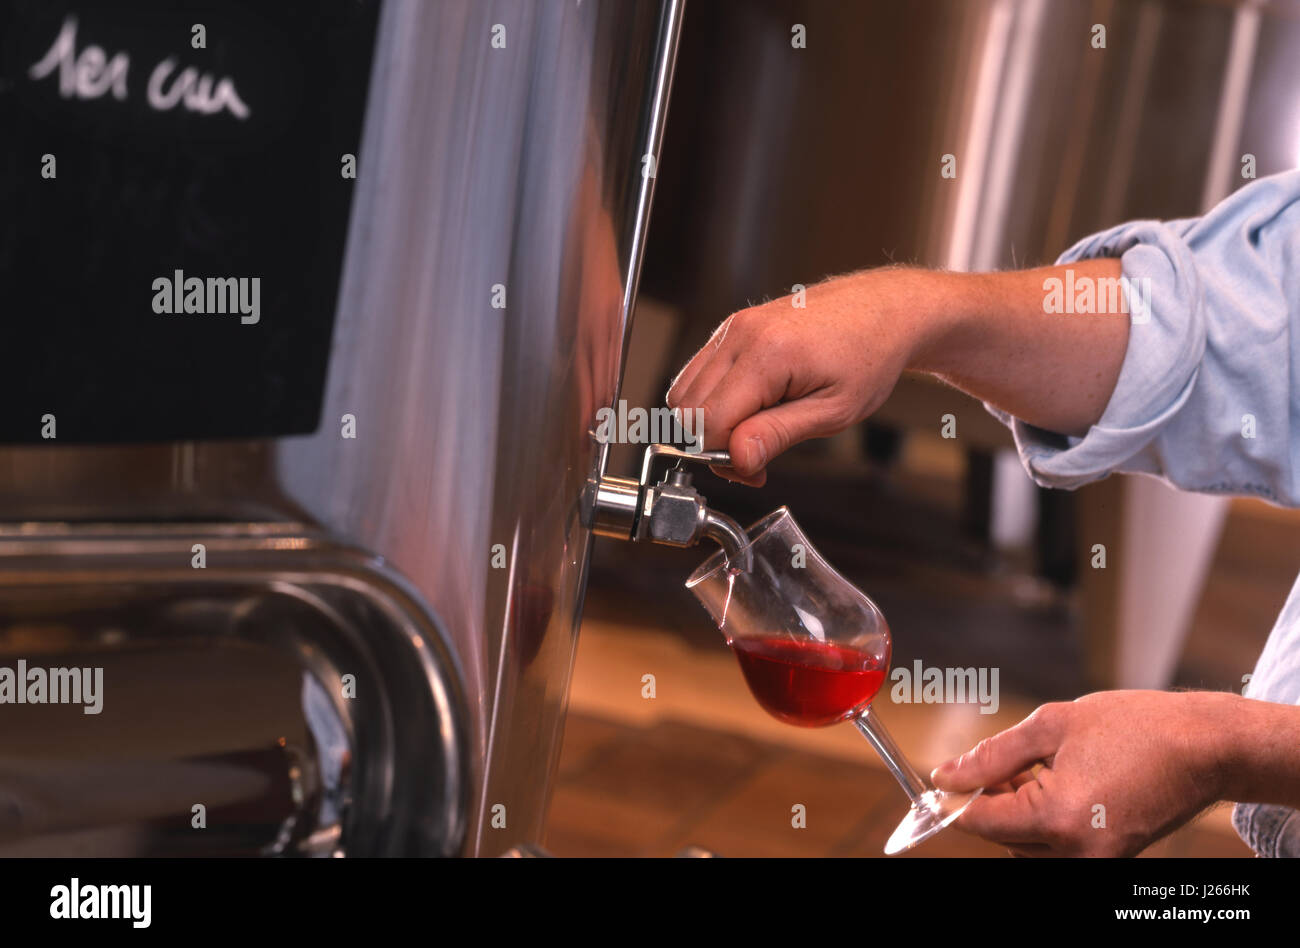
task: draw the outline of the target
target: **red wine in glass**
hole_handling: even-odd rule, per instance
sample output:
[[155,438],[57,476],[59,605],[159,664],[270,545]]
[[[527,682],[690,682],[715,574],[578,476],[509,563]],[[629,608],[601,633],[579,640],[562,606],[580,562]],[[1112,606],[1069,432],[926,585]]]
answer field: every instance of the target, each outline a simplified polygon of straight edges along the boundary
[[794,639],[787,636],[761,636],[736,639],[729,642],[738,659],[747,684],[761,706],[775,717],[787,723],[808,727],[826,726],[848,719],[873,698],[883,682],[885,671],[874,656],[847,646],[807,639]]
[[693,573],[686,585],[707,610],[737,656],[749,688],[762,707],[783,722],[812,728],[849,720],[871,744],[911,802],[909,810],[884,846],[887,855],[908,849],[950,825],[982,791],[953,792],[937,790],[925,775],[914,768],[885,728],[873,701],[890,666],[891,632],[876,603],[833,569],[816,551],[785,507],[781,508],[747,528],[748,542],[734,564],[719,550]]

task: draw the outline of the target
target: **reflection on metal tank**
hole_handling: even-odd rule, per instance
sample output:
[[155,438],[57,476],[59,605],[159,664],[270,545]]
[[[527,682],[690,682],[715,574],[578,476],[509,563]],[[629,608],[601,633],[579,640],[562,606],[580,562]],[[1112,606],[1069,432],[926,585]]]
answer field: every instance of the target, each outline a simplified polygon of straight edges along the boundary
[[[49,669],[49,688],[66,670],[96,669],[70,690],[86,705],[8,704],[0,743],[0,856],[448,855],[457,852],[465,832],[464,719],[453,657],[437,621],[424,610],[409,584],[375,558],[290,524],[27,525],[0,530],[0,667]],[[198,542],[212,558],[204,569],[191,568],[186,553]]]
[[[643,156],[657,153],[681,10],[680,3],[466,2],[392,3],[384,11],[361,158],[367,172],[360,177],[321,431],[314,438],[282,442],[277,461],[283,488],[318,520],[383,555],[414,582],[448,626],[462,661],[471,707],[471,759],[476,778],[467,851],[491,856],[540,839],[560,741],[590,546],[579,503],[602,460],[589,433],[597,409],[613,403],[652,184]],[[337,437],[344,415],[355,417],[356,440]],[[489,48],[494,24],[505,24],[504,49]]]
[[[688,10],[676,83],[673,136],[665,152],[644,290],[684,307],[693,322],[684,349],[700,341],[727,312],[834,273],[894,262],[974,270],[1049,262],[1077,238],[1127,218],[1194,216],[1243,183],[1242,155],[1254,154],[1260,176],[1296,166],[1300,140],[1300,7],[1290,2],[1257,3],[1222,0],[881,0],[849,4],[828,0],[717,0]],[[807,49],[791,48],[793,23],[806,26]],[[1093,48],[1093,24],[1106,26],[1106,49]],[[944,155],[954,155],[956,177],[941,176]]]

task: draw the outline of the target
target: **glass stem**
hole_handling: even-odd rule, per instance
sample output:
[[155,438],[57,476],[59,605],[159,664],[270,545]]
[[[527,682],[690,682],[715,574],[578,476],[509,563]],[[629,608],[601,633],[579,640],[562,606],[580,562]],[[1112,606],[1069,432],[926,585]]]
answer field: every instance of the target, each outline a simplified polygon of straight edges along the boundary
[[933,789],[929,781],[914,769],[873,710],[873,706],[869,705],[866,709],[854,719],[854,724],[875,749],[914,804],[922,804],[921,796]]

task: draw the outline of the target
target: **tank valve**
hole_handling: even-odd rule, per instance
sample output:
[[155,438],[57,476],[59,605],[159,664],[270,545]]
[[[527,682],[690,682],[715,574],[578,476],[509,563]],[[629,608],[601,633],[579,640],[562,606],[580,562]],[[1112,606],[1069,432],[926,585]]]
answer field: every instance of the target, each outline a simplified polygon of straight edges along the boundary
[[[730,564],[741,569],[748,569],[748,538],[743,528],[731,518],[707,506],[707,501],[692,484],[692,473],[683,466],[688,462],[729,468],[730,456],[725,451],[690,452],[667,445],[649,445],[644,455],[639,480],[614,476],[602,476],[596,486],[591,528],[598,535],[637,541],[644,540],[679,547],[693,546],[705,537],[720,544]],[[665,471],[661,480],[654,481],[654,470],[659,459],[673,460],[675,464]]]

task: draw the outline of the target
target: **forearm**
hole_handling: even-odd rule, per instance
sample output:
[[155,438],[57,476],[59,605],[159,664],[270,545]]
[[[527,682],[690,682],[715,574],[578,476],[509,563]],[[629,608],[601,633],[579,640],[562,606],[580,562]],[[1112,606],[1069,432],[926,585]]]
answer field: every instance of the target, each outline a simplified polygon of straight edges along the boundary
[[1126,313],[1061,314],[1044,312],[1045,280],[1054,277],[1065,282],[1067,270],[1073,270],[1073,283],[1119,279],[1122,267],[1118,259],[1100,259],[1032,270],[981,274],[929,273],[916,315],[916,345],[907,367],[931,373],[1037,427],[1065,434],[1082,435],[1100,418],[1116,385],[1128,343],[1129,317]]
[[[1086,434],[1106,408],[1124,363],[1128,337],[1128,315],[1112,312],[1107,315],[1060,315],[1045,311],[1045,280],[1074,270],[1072,288],[1085,288],[1106,279],[1106,309],[1123,309],[1117,295],[1122,264],[1112,259],[1083,261],[1076,266],[994,274],[957,274],[902,267],[883,268],[832,278],[793,295],[751,307],[729,316],[675,378],[666,398],[671,409],[698,410],[708,421],[704,445],[731,451],[731,476],[759,487],[768,463],[791,446],[809,438],[831,436],[876,412],[908,368],[932,373],[1034,426],[1066,434]],[[1076,306],[1080,297],[1066,292]]]
[[1300,809],[1300,707],[1250,699],[1229,694],[1202,697],[1206,704],[1204,741],[1211,753],[1221,784],[1217,797],[1235,802],[1275,804]]

